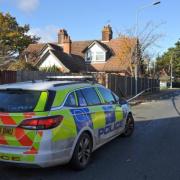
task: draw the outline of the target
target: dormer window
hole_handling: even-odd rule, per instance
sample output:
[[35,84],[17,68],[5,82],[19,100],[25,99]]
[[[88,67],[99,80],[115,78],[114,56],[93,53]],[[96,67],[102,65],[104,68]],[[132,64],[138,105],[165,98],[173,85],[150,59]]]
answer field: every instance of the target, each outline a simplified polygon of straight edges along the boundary
[[88,62],[93,62],[91,63],[96,62],[103,62],[107,59],[105,59],[106,55],[106,53],[102,51],[102,52],[99,51],[95,52],[97,51],[91,52],[92,51],[87,51],[85,57],[85,61]]
[[104,62],[106,61],[106,57],[107,51],[99,42],[95,41],[92,44],[83,51],[85,54],[85,61],[88,63],[97,63]]

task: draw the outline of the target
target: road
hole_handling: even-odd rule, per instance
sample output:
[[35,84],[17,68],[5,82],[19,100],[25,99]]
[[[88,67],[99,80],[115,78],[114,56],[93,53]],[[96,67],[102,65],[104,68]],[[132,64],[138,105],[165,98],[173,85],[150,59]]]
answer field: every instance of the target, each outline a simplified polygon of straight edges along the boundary
[[86,170],[78,172],[73,171],[67,166],[60,166],[44,169],[32,169],[22,168],[0,165],[0,179],[5,180],[46,180],[65,180],[74,180],[72,179],[81,180],[115,180],[119,179],[124,180],[180,180],[180,90],[167,93],[154,101],[141,104],[133,107],[133,110],[136,123],[136,128],[132,137],[126,138],[118,137],[95,152],[93,155],[92,161]]

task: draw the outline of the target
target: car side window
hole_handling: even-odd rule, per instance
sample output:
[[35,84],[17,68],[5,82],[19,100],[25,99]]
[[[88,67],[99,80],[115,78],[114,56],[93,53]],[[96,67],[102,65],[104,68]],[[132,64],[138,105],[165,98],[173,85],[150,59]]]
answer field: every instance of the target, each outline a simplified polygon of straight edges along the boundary
[[113,93],[109,90],[104,88],[98,87],[98,89],[102,96],[105,102],[105,103],[110,104],[114,104],[116,101],[112,94]]
[[82,89],[82,93],[85,98],[87,103],[89,106],[93,105],[97,105],[101,104],[100,100],[94,88],[84,88],[86,89]]
[[76,103],[74,91],[72,94],[71,92],[66,100],[65,105],[65,106],[72,107],[76,106]]
[[76,93],[78,101],[78,106],[84,107],[82,106],[87,106],[86,100],[85,99],[81,91],[82,90],[77,90]]

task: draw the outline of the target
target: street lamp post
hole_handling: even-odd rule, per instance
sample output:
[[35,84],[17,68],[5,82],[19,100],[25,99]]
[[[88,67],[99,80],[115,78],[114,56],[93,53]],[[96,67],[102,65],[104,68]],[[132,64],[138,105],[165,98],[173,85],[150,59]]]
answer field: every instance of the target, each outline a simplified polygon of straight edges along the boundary
[[139,20],[139,16],[140,12],[149,7],[158,5],[162,2],[158,1],[153,3],[152,3],[145,6],[140,7],[137,11],[136,14],[136,33],[135,31],[136,39],[136,55],[135,70],[135,94],[139,93],[138,92],[138,78],[137,80],[138,76],[138,59],[139,61],[138,53],[138,49],[139,51],[138,46],[138,41],[139,37],[138,32]]

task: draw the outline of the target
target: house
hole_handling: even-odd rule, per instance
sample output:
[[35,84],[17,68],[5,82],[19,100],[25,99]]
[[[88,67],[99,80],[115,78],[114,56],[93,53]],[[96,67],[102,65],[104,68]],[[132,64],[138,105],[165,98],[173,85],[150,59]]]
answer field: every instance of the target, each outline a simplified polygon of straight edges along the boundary
[[133,54],[135,53],[137,39],[123,36],[113,39],[113,32],[111,27],[112,26],[108,25],[103,27],[101,40],[77,41],[72,41],[70,37],[65,29],[61,29],[58,34],[58,41],[54,43],[30,44],[27,49],[23,52],[22,56],[29,62],[36,66],[40,69],[56,66],[60,71],[65,73],[72,72],[104,72],[119,73],[125,75],[132,75]]
[[160,88],[163,89],[168,88],[170,80],[170,78],[164,69],[162,69],[159,73],[160,84]]

